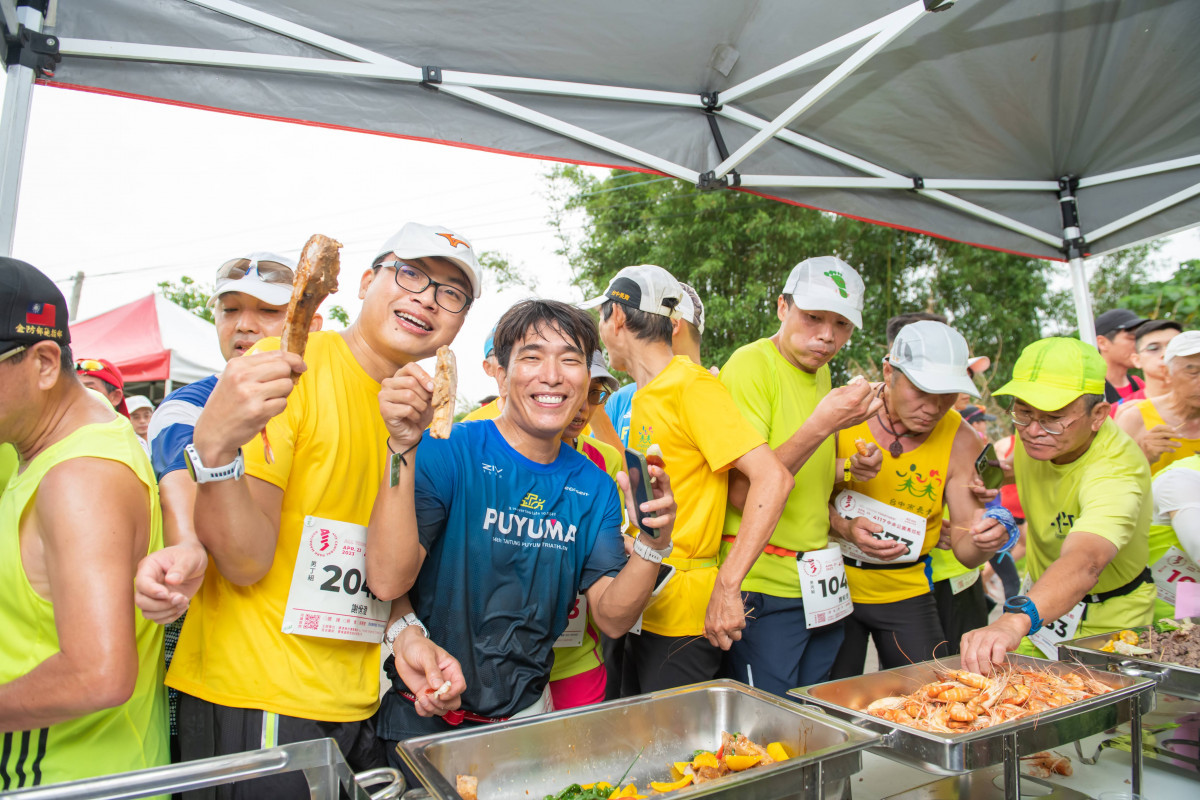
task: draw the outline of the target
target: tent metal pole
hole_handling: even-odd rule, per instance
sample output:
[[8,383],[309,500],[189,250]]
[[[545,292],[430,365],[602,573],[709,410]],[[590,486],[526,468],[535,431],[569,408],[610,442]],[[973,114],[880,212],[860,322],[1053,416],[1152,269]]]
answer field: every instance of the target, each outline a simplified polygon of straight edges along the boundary
[[1200,194],[1200,183],[1197,183],[1117,220],[1097,228],[1091,235],[1090,240],[1095,241],[1138,222],[1163,210]]
[[[740,174],[739,185],[745,187],[833,188],[878,189],[897,189],[909,191],[914,188],[912,179],[904,176],[886,177],[806,176],[755,175]],[[1058,181],[965,179],[935,179],[923,178],[924,188],[931,190],[982,191],[1057,191]]]
[[1080,179],[1079,188],[1086,188],[1139,177],[1196,166],[1200,166],[1200,155],[1160,162]]
[[[8,66],[2,107],[0,107],[0,256],[11,256],[13,247],[24,151],[36,72],[32,67],[15,63]],[[19,24],[37,33],[41,32],[44,21],[42,11],[22,5],[17,10],[16,16]]]
[[886,47],[919,19],[926,12],[923,1],[907,7],[896,14],[892,23],[877,34],[767,125],[736,151],[715,168],[713,177],[719,179],[726,176],[753,153],[852,74],[872,57]]
[[1084,259],[1084,249],[1086,245],[1080,227],[1076,194],[1079,183],[1078,179],[1072,176],[1065,176],[1059,180],[1059,198],[1063,224],[1063,249],[1068,258],[1070,274],[1079,330],[1079,339],[1094,346],[1096,341],[1092,304]]

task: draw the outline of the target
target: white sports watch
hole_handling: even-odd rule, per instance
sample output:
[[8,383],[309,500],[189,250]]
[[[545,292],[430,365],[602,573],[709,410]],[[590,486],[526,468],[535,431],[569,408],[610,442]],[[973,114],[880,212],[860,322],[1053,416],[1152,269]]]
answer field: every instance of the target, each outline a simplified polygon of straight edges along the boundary
[[231,479],[238,480],[244,475],[244,459],[242,449],[238,449],[236,458],[230,463],[220,467],[209,469],[203,464],[193,443],[189,443],[184,448],[187,470],[197,484],[222,481]]
[[669,556],[673,550],[673,542],[663,549],[654,549],[639,538],[634,540],[633,552],[642,558],[653,563],[661,564],[665,558]]
[[409,613],[392,623],[386,631],[383,637],[382,641],[385,646],[391,647],[402,631],[406,628],[411,626],[420,627],[426,638],[430,637],[427,629],[414,613]]

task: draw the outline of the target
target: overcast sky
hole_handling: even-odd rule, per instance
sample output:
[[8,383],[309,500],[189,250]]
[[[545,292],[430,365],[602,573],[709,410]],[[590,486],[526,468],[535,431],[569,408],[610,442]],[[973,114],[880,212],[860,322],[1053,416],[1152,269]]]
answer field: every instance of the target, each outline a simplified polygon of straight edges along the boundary
[[[253,250],[271,250],[295,257],[310,234],[320,232],[342,241],[342,290],[330,300],[356,315],[358,276],[376,254],[376,248],[407,220],[447,226],[469,237],[478,251],[497,251],[535,277],[540,295],[570,301],[583,299],[571,284],[567,262],[553,252],[559,244],[548,222],[551,213],[544,176],[554,165],[533,159],[210,112],[39,86],[35,88],[13,255],[33,264],[58,281],[69,298],[72,274],[85,271],[79,318],[87,318],[153,292],[158,282],[188,275],[207,283],[223,261]],[[473,401],[495,391],[494,385],[478,368],[485,336],[506,308],[529,293],[524,290],[497,291],[485,283],[484,296],[473,308],[454,346],[460,362],[460,391]],[[1170,262],[1200,257],[1200,231],[1193,229],[1173,238],[1164,255]]]

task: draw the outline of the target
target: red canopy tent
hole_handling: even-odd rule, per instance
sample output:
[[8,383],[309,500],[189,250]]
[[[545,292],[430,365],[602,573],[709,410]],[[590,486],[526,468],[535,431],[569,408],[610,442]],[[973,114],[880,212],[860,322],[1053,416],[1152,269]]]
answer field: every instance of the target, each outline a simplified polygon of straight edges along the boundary
[[151,294],[138,300],[83,321],[70,324],[72,350],[78,358],[104,358],[118,365],[127,383],[157,381],[178,384],[189,383],[221,371],[224,367],[213,325],[157,294]]

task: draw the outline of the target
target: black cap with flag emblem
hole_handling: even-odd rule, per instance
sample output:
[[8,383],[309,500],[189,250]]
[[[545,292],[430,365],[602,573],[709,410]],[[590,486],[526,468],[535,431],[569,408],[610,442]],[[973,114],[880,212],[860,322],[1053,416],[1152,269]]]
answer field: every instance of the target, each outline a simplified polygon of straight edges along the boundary
[[16,259],[0,257],[0,355],[19,346],[49,340],[64,344],[69,343],[68,310],[64,296],[55,283],[32,265]]

